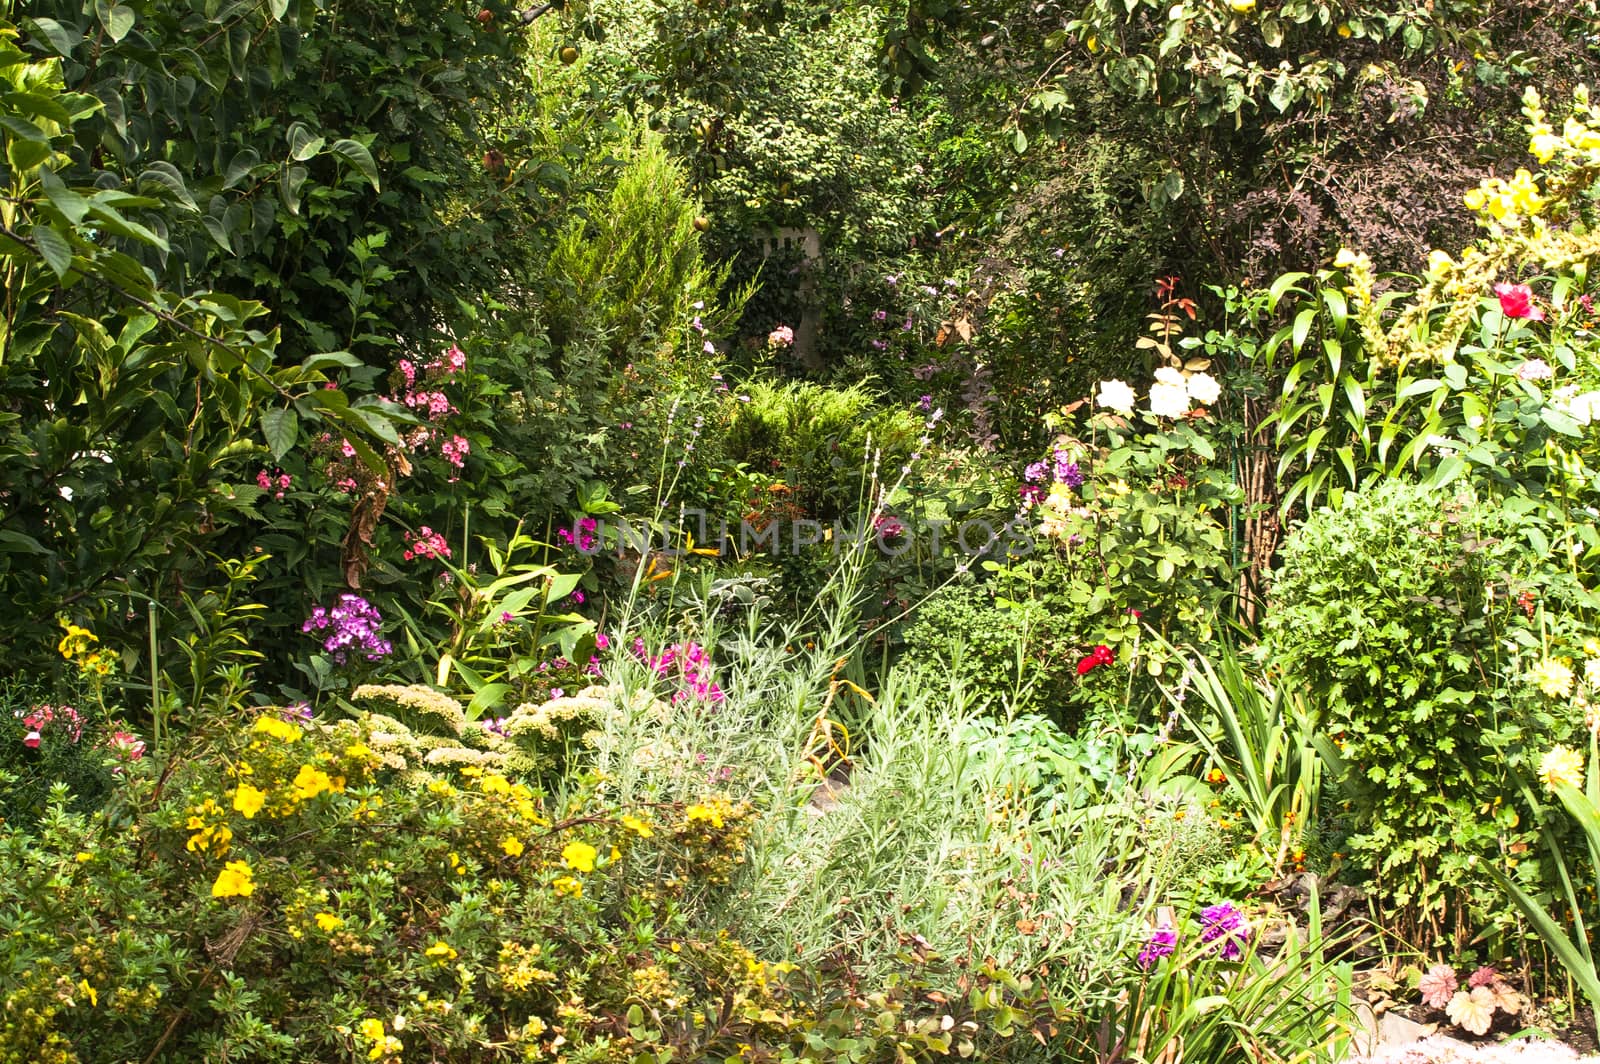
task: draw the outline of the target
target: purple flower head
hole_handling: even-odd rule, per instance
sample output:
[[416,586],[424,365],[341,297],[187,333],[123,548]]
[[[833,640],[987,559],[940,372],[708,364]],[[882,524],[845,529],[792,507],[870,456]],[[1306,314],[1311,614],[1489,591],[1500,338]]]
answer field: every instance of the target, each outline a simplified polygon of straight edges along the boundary
[[1223,902],[1201,910],[1202,932],[1202,941],[1208,944],[1223,939],[1222,956],[1225,960],[1235,960],[1243,955],[1243,944],[1248,941],[1249,930],[1242,913],[1229,902]]
[[886,349],[887,345],[886,341],[875,339],[871,341],[871,346],[876,350],[882,350]]
[[281,709],[280,716],[287,721],[303,724],[310,724],[313,716],[311,706],[303,701],[291,704]]
[[1083,475],[1076,462],[1070,461],[1065,451],[1058,448],[1053,453],[1052,475],[1055,481],[1064,483],[1069,487],[1075,489],[1081,486],[1084,481]]
[[917,405],[924,412],[929,412],[932,408],[932,396],[927,394],[920,396]]
[[1035,462],[1026,467],[1024,473],[1024,481],[1030,484],[1036,484],[1045,480],[1047,469],[1045,462]]
[[872,320],[877,323],[884,323],[887,319],[887,311],[879,309],[872,316]]
[[1147,970],[1162,958],[1172,955],[1176,948],[1177,940],[1177,931],[1168,924],[1162,924],[1152,931],[1137,959],[1140,967]]
[[392,644],[381,637],[382,618],[377,609],[360,596],[343,592],[332,609],[317,606],[301,628],[304,633],[330,631],[321,647],[338,664],[345,665],[351,652],[359,653],[373,663],[392,653]]

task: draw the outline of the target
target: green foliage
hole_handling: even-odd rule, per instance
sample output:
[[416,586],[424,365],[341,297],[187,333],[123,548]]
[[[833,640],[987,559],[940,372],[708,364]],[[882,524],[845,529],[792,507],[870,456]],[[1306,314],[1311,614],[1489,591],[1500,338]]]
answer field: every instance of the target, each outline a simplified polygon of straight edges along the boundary
[[[1557,870],[1560,893],[1554,896],[1560,904],[1547,906],[1522,889],[1506,872],[1491,864],[1487,872],[1533,926],[1537,934],[1589,1002],[1591,1007],[1600,1010],[1600,977],[1597,973],[1586,910],[1592,913],[1594,885],[1584,884],[1572,873],[1577,861],[1570,861],[1554,832],[1547,831],[1544,839]],[[1595,728],[1591,728],[1587,764],[1581,790],[1571,766],[1563,766],[1563,775],[1544,774],[1562,806],[1580,828],[1587,846],[1588,868],[1591,875],[1600,874],[1600,782],[1600,741]],[[1600,1012],[1596,1014],[1597,1032],[1600,1032]],[[1573,752],[1562,747],[1561,752],[1571,756]]]
[[872,393],[863,385],[835,388],[809,383],[773,384],[757,380],[744,389],[750,400],[735,409],[723,445],[730,457],[758,471],[778,477],[790,488],[805,517],[827,522],[854,511],[864,499],[867,482],[880,469],[888,476],[909,460],[921,425],[909,411],[876,407]]
[[904,631],[906,667],[921,665],[937,669],[975,705],[1005,710],[1007,714],[1037,711],[1053,714],[1060,723],[1071,723],[1077,683],[1073,670],[1082,634],[1072,616],[1049,610],[1042,602],[1030,599],[1013,600],[997,596],[992,585],[970,582],[947,584],[916,607],[914,619]]
[[1530,767],[1529,747],[1570,732],[1571,722],[1525,695],[1522,663],[1540,644],[1517,597],[1528,586],[1560,587],[1560,576],[1531,562],[1506,535],[1506,517],[1465,497],[1454,499],[1426,487],[1391,482],[1345,496],[1341,508],[1318,511],[1287,541],[1266,624],[1267,646],[1286,683],[1304,691],[1331,739],[1319,745],[1340,779],[1350,811],[1352,859],[1395,907],[1395,917],[1437,935],[1469,936],[1477,920],[1502,915],[1472,865],[1512,841],[1531,842],[1531,811],[1518,808],[1515,774]]
[[[1254,673],[1233,643],[1223,640],[1216,664],[1200,654],[1186,659],[1177,686],[1163,689],[1174,709],[1223,775],[1230,804],[1244,811],[1263,850],[1271,855],[1271,873],[1281,876],[1297,851],[1303,855],[1305,835],[1318,820],[1318,805],[1323,783],[1323,767],[1315,743],[1319,725],[1300,698]],[[1191,696],[1204,705],[1204,716],[1190,706]]]

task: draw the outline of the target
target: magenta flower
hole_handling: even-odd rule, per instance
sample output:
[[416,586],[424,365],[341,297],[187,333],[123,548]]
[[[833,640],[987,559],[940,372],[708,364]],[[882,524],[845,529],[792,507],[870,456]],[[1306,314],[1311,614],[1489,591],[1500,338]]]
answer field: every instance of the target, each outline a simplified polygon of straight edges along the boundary
[[1160,959],[1169,956],[1175,951],[1177,942],[1177,931],[1168,924],[1162,924],[1151,933],[1137,959],[1139,966],[1147,971]]
[[1544,312],[1533,303],[1533,294],[1530,286],[1506,283],[1501,283],[1494,286],[1494,291],[1498,298],[1501,311],[1507,318],[1536,321],[1543,321],[1545,317]]

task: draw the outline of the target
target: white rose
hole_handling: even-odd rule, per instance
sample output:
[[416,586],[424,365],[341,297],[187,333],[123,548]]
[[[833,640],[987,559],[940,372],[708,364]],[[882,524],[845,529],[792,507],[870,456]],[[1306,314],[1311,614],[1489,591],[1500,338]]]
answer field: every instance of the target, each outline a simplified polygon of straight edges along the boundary
[[1178,418],[1186,414],[1189,408],[1188,394],[1183,387],[1162,383],[1152,385],[1149,395],[1149,413],[1157,417]]
[[1587,425],[1596,420],[1600,420],[1600,391],[1590,391],[1578,395],[1572,399],[1567,412],[1581,425]]
[[1096,402],[1097,406],[1126,415],[1133,413],[1136,397],[1131,387],[1121,380],[1101,381]]
[[1187,383],[1188,394],[1194,401],[1203,405],[1209,405],[1216,402],[1220,396],[1221,390],[1220,384],[1208,374],[1203,372],[1198,372],[1189,377]]
[[1156,382],[1179,387],[1185,387],[1185,379],[1180,371],[1172,367],[1162,367],[1155,372],[1154,377]]

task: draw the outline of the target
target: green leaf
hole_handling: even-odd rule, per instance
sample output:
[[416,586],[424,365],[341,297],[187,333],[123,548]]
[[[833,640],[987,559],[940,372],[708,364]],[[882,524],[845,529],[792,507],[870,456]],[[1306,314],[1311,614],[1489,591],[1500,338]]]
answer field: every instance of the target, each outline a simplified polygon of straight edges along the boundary
[[250,148],[244,148],[235,154],[225,170],[223,189],[228,189],[233,187],[250,175],[251,170],[260,164],[261,158],[255,150]]
[[1583,433],[1582,428],[1575,419],[1568,414],[1552,406],[1544,406],[1540,412],[1540,420],[1554,432],[1571,437],[1581,437]]
[[313,134],[307,126],[298,122],[290,126],[288,133],[291,160],[301,163],[312,158],[321,151],[325,143],[325,138]]
[[275,461],[280,461],[293,447],[298,439],[299,419],[293,408],[274,408],[264,412],[261,417],[261,425],[264,437]]
[[298,214],[300,205],[300,191],[308,177],[307,167],[296,165],[286,167],[280,172],[279,189],[281,198],[286,208],[293,214]]
[[79,193],[67,187],[53,171],[42,168],[39,173],[41,187],[50,203],[73,225],[81,223],[90,209],[89,201]]
[[34,225],[30,234],[40,254],[59,279],[64,278],[72,263],[72,248],[66,238],[53,229],[42,225]]
[[331,148],[334,153],[348,162],[367,180],[375,191],[381,191],[378,171],[372,156],[367,147],[358,141],[346,138],[336,141]]
[[48,18],[34,18],[24,20],[23,25],[32,34],[42,38],[58,56],[69,57],[73,51],[82,41],[82,37],[76,28],[65,27],[55,20]]
[[121,3],[110,6],[108,10],[97,3],[97,11],[109,37],[115,42],[120,42],[134,27],[136,20],[135,11],[130,7]]
[[1020,127],[1014,131],[1012,139],[1012,146],[1014,151],[1018,154],[1026,153],[1029,142],[1026,134]]

